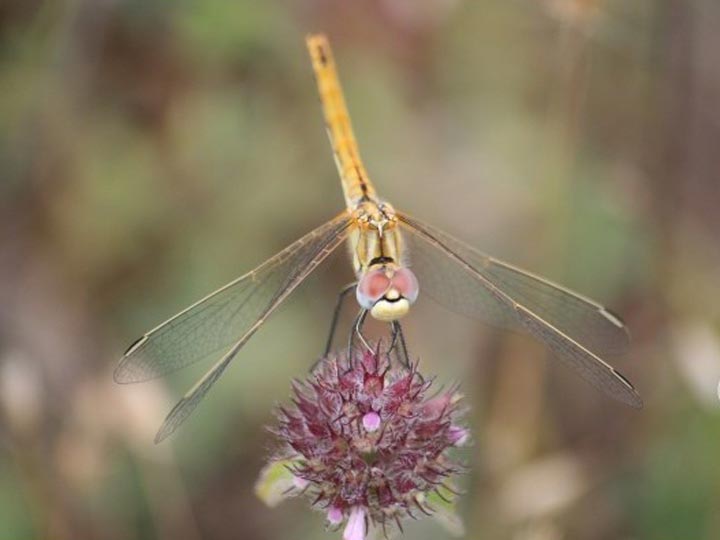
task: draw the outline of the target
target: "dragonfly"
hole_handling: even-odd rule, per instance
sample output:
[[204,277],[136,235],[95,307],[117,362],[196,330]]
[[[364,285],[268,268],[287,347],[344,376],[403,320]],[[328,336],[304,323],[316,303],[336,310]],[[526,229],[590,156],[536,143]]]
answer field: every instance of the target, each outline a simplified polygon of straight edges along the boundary
[[593,386],[618,401],[635,408],[642,408],[641,398],[629,380],[607,362],[625,354],[629,344],[629,332],[623,321],[599,303],[539,276],[485,254],[450,235],[400,211],[378,196],[361,159],[330,45],[325,35],[316,34],[306,37],[326,125],[346,203],[344,211],[291,244],[258,267],[208,295],[144,334],[127,349],[113,375],[118,383],[132,383],[150,380],[214,356],[215,362],[170,411],[154,439],[158,443],[175,431],[190,415],[230,365],[247,342],[286,298],[340,245],[348,244],[357,281],[340,293],[326,348],[329,352],[342,299],[353,290],[360,310],[354,328],[359,333],[366,316],[391,324],[394,339],[399,336],[407,356],[399,322],[410,310],[421,292],[451,310],[500,328],[523,332],[538,341]]

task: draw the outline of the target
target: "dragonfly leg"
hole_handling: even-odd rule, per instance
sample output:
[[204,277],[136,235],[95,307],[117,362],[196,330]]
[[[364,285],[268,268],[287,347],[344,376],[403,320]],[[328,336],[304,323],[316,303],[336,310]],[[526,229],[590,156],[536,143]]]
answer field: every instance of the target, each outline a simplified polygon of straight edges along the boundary
[[313,372],[324,358],[328,356],[330,352],[334,338],[343,304],[348,294],[355,289],[357,282],[353,282],[343,287],[338,295],[336,303],[331,321],[329,333],[323,353],[312,365],[309,371]]
[[369,311],[366,309],[361,309],[353,324],[353,327],[348,340],[347,352],[349,364],[352,364],[353,357],[352,356],[352,351],[356,335],[360,339],[364,347],[372,353],[372,349],[362,334],[362,328]]
[[390,354],[394,349],[401,364],[406,368],[410,369],[410,362],[406,343],[401,325],[398,321],[393,321],[391,324],[392,330],[392,334],[390,347],[388,351]]
[[368,352],[373,352],[373,350],[367,341],[364,337],[362,333],[362,326],[363,326],[369,310],[363,309],[360,313],[355,324],[354,333],[360,340]]
[[390,343],[388,349],[388,355],[392,353],[395,350],[399,336],[399,333],[395,321],[390,323],[391,331],[391,338]]
[[330,329],[323,355],[324,358],[328,355],[331,349],[340,315],[344,301],[348,294],[355,289],[357,282],[353,282],[345,286],[339,293],[331,321]]

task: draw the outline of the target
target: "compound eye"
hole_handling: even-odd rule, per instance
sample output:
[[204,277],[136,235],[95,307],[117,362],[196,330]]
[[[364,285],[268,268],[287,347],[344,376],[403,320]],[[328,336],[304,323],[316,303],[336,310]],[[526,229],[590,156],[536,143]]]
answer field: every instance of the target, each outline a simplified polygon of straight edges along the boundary
[[371,309],[376,302],[382,297],[391,285],[391,281],[387,276],[384,269],[377,269],[366,273],[360,280],[356,289],[356,295],[359,305],[366,309]]
[[419,291],[419,286],[417,278],[409,268],[399,268],[394,274],[392,278],[392,286],[405,298],[412,304],[417,298]]

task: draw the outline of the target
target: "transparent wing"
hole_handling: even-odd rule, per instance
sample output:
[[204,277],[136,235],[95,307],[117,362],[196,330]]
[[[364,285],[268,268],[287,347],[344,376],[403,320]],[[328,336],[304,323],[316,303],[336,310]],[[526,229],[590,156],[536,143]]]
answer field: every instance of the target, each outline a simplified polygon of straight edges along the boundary
[[561,359],[597,388],[618,400],[634,407],[642,407],[642,401],[630,382],[602,359],[620,356],[626,351],[629,343],[629,334],[623,322],[597,303],[549,281],[486,255],[447,234],[399,213],[410,255],[410,263],[419,280],[421,294],[425,294],[452,310],[499,327],[524,331],[544,343]]
[[142,381],[179,369],[219,351],[230,347],[216,364],[198,381],[169,414],[156,437],[156,443],[171,434],[191,413],[213,384],[217,381],[236,354],[276,307],[346,238],[350,222],[347,216],[343,214],[309,233],[259,267],[201,300],[144,335],[129,348],[115,372],[116,381],[125,383]]
[[296,285],[295,279],[329,244],[333,243],[347,226],[347,217],[343,215],[321,226],[298,240],[252,271],[240,277],[197,302],[148,332],[134,343],[125,353],[114,374],[115,381],[122,383],[140,382],[170,373],[224,350],[237,341],[257,320],[275,298],[283,294],[292,285]]

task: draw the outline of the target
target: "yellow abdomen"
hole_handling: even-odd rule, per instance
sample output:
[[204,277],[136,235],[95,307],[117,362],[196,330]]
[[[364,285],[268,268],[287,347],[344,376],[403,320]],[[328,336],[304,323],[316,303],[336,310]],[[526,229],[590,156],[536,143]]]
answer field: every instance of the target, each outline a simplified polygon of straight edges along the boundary
[[361,160],[346,104],[343,95],[333,57],[327,38],[321,34],[307,36],[306,41],[312,61],[329,138],[333,149],[335,160],[341,180],[347,207],[352,210],[360,200],[376,200],[376,194]]

